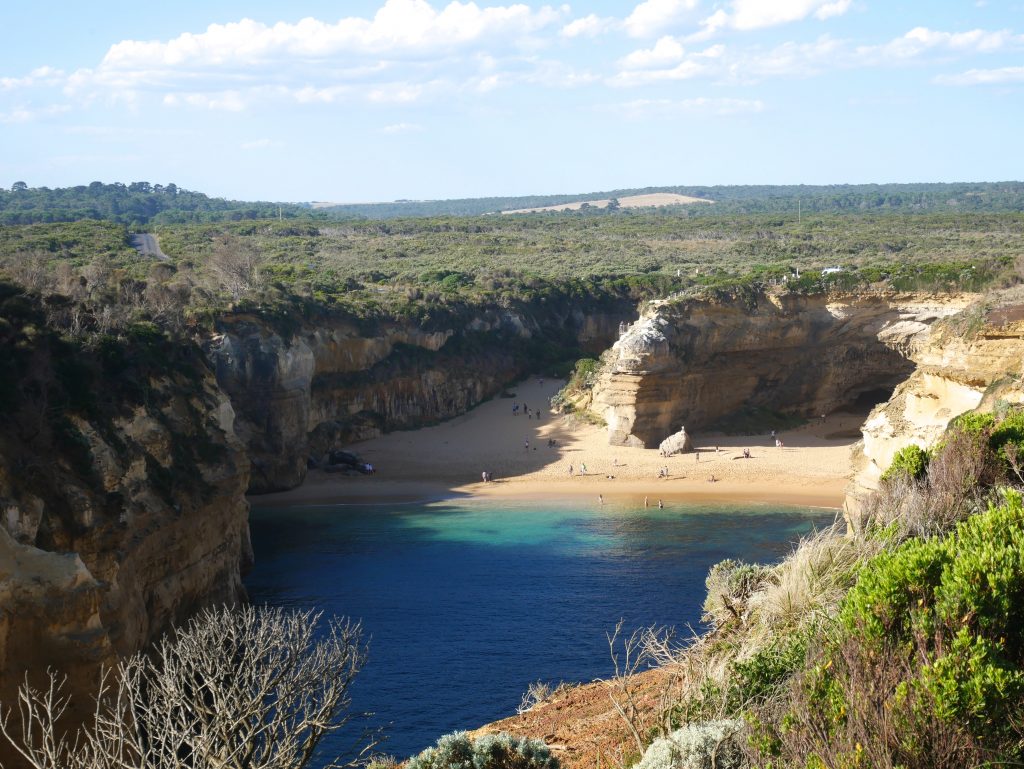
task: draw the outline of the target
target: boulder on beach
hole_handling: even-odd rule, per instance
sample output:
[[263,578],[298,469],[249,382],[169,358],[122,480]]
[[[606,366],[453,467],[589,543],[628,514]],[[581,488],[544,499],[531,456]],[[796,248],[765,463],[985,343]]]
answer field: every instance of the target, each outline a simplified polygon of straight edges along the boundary
[[678,432],[668,437],[660,443],[659,448],[662,455],[667,456],[680,453],[692,452],[694,449],[691,440],[686,431],[684,426]]

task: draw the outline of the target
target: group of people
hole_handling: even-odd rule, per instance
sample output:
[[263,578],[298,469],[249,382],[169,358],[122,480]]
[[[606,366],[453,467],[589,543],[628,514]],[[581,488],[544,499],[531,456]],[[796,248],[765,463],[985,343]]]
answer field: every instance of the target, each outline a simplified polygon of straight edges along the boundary
[[[540,421],[541,417],[541,411],[537,410],[531,410],[524,401],[521,405],[522,406],[522,410],[526,415],[528,419],[535,418]],[[517,402],[513,402],[512,409],[512,416],[518,416],[520,409],[520,404]]]

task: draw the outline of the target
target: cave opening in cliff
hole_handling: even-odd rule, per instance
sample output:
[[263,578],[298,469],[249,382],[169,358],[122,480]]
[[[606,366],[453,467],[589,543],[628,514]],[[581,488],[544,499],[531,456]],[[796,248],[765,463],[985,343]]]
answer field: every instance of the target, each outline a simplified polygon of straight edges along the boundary
[[892,396],[897,385],[893,384],[891,385],[883,386],[864,391],[858,394],[845,410],[855,413],[865,413],[869,412],[876,406],[889,400]]

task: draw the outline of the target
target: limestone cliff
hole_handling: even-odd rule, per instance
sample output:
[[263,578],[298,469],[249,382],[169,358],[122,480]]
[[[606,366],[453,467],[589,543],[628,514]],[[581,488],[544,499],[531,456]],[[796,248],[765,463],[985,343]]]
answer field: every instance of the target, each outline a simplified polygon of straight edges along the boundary
[[982,304],[936,326],[931,334],[909,353],[916,369],[895,391],[891,399],[875,408],[862,427],[863,439],[856,462],[857,470],[847,507],[855,506],[857,498],[876,488],[881,474],[889,467],[896,452],[912,443],[927,448],[936,442],[954,417],[971,410],[991,411],[1002,402],[1013,404],[1024,402],[1024,305],[1013,303],[1007,304],[994,299],[998,309],[988,309]]
[[414,428],[456,416],[497,393],[510,381],[532,372],[533,366],[580,351],[596,354],[610,344],[620,322],[635,318],[635,303],[625,299],[608,302],[545,302],[509,307],[489,305],[441,313],[428,324],[387,317],[370,322],[341,315],[324,315],[286,333],[251,315],[225,316],[205,349],[216,370],[218,383],[230,397],[237,414],[236,431],[249,453],[252,464],[250,491],[257,493],[292,488],[303,481],[310,458],[315,461],[330,447],[379,435],[383,431]]
[[808,416],[826,413],[853,403],[864,393],[889,392],[915,369],[908,355],[923,340],[934,320],[959,312],[972,297],[875,294],[846,295],[763,294],[733,299],[674,299],[651,302],[640,319],[614,344],[594,391],[591,408],[608,423],[610,443],[652,447],[684,425],[689,430],[700,429],[744,407],[757,406]]
[[31,306],[4,313],[0,350],[3,357],[4,427],[0,439],[0,696],[7,698],[27,670],[39,676],[51,665],[70,673],[74,689],[92,691],[99,663],[139,650],[203,606],[236,602],[245,596],[240,577],[251,558],[245,497],[249,467],[241,444],[233,433],[233,410],[195,346],[171,342],[149,328],[134,329],[131,340],[101,339],[86,348],[44,331]]

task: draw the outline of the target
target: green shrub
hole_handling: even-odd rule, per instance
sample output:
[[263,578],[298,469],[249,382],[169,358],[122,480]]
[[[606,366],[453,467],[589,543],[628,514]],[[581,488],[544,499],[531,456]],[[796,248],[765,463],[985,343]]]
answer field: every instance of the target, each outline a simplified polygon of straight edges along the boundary
[[890,466],[882,475],[882,480],[893,480],[901,476],[908,477],[916,480],[922,478],[927,470],[929,459],[929,453],[915,444],[910,444],[896,453]]
[[1012,464],[1018,462],[1018,453],[1024,445],[1024,410],[1017,410],[1010,413],[1001,421],[992,428],[989,440],[990,447],[1003,461]]
[[[1021,740],[1013,725],[1019,722],[1024,694],[1024,508],[1020,493],[1007,492],[1005,502],[960,523],[954,532],[940,539],[913,540],[868,562],[840,610],[838,638],[828,646],[822,663],[813,669],[805,682],[812,700],[820,703],[825,733],[843,734],[850,713],[858,708],[860,698],[882,701],[892,714],[905,710],[896,725],[898,739],[914,743],[912,724],[943,723],[965,731],[971,740],[998,752]],[[875,675],[875,682],[886,680],[887,691],[860,691],[853,678],[870,679],[874,670],[885,668],[901,672],[899,677]]]
[[992,414],[973,412],[966,412],[952,419],[948,426],[947,430],[958,429],[963,432],[974,434],[988,433],[995,425],[995,418]]
[[727,705],[730,713],[738,714],[748,708],[753,703],[766,700],[776,693],[794,673],[802,667],[807,652],[808,638],[806,632],[782,636],[747,659],[733,662],[728,677]]
[[406,769],[558,769],[559,764],[543,741],[514,736],[507,733],[483,736],[474,741],[464,732],[456,732],[440,738],[435,747],[429,748],[409,760]]

